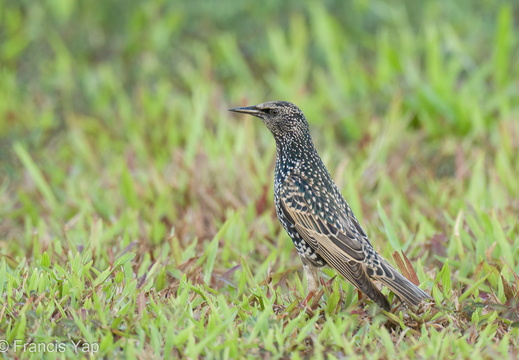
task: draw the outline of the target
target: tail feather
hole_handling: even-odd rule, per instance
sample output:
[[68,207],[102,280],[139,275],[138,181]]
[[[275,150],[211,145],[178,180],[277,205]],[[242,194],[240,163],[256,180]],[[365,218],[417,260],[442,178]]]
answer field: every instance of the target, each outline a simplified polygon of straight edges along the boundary
[[376,279],[380,281],[390,289],[402,300],[411,305],[415,306],[419,305],[422,301],[427,299],[431,299],[430,295],[426,293],[402,275],[395,269],[387,263],[384,264],[386,268],[391,273],[384,276],[376,277]]

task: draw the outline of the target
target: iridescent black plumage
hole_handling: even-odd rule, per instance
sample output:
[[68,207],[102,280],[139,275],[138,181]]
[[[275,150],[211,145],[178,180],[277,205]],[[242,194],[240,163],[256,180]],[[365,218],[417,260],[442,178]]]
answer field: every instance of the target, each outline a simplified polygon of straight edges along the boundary
[[430,297],[404,277],[377,253],[332,179],[316,150],[313,144],[305,116],[296,105],[283,101],[273,101],[254,106],[230,109],[232,111],[250,114],[261,118],[274,136],[277,150],[276,154],[275,183],[274,189],[276,212],[283,227],[292,239],[303,263],[308,283],[308,290],[312,293],[318,289],[318,268],[327,265],[333,267],[355,286],[383,308],[389,311],[390,305],[386,298],[373,283],[371,279],[379,280],[387,286],[403,300],[413,306]]

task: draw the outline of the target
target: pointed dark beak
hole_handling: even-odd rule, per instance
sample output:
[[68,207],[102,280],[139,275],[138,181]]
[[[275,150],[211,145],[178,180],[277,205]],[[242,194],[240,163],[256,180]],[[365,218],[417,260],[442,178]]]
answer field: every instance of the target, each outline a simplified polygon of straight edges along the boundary
[[263,113],[255,106],[250,106],[246,107],[241,107],[233,108],[229,109],[229,111],[241,113],[248,114],[252,115],[257,116],[261,113]]

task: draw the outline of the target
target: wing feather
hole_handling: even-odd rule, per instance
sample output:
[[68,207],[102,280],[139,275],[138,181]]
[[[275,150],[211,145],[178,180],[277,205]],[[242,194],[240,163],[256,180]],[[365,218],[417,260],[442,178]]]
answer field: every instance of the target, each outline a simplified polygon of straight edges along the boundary
[[[362,240],[362,235],[352,229],[356,228],[355,224],[348,223],[348,219],[340,217],[336,223],[329,221],[330,217],[308,209],[315,209],[322,208],[322,200],[313,193],[311,187],[300,178],[293,176],[286,180],[290,182],[285,188],[289,190],[282,194],[280,201],[281,210],[289,221],[295,228],[308,245],[324,259],[326,263],[335,269],[350,282],[384,309],[389,310],[390,306],[386,298],[373,283],[367,273],[363,262],[366,257]],[[341,213],[337,205],[329,201],[325,202],[330,212],[337,214]],[[302,206],[294,206],[294,204],[306,204]],[[301,189],[304,189],[304,196],[302,195]]]
[[[335,249],[337,254],[343,253],[345,260],[353,260],[359,262],[364,262],[366,255],[364,252],[364,233],[360,234],[356,228],[361,226],[354,223],[350,217],[346,214],[340,217],[335,221],[329,221],[332,219],[330,214],[341,214],[345,212],[340,205],[329,199],[323,200],[322,197],[316,196],[315,192],[311,186],[303,179],[299,176],[291,175],[286,180],[288,186],[283,187],[286,189],[281,195],[280,203],[283,213],[293,225],[298,225],[298,231],[306,233],[311,230],[317,234],[326,235],[316,240],[304,238],[312,246],[315,251],[319,251],[319,242],[327,241],[330,249]],[[327,210],[322,217],[317,210],[320,204],[326,201]],[[305,196],[302,195],[301,189],[304,189]],[[296,204],[300,206],[293,206]]]
[[335,187],[323,197],[322,192],[312,186],[310,182],[298,175],[292,174],[286,178],[280,197],[279,204],[284,215],[310,247],[324,259],[326,263],[335,269],[349,281],[384,309],[389,310],[390,306],[386,298],[372,282],[371,277],[378,279],[392,290],[405,301],[415,306],[422,300],[431,297],[400,274],[384,260],[377,255],[366,235],[351,210]]

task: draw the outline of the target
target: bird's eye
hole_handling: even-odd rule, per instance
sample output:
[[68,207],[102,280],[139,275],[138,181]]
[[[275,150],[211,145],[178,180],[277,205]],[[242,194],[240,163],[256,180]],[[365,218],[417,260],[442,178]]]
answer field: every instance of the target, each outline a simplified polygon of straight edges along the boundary
[[279,109],[270,109],[270,114],[276,116],[279,114]]

